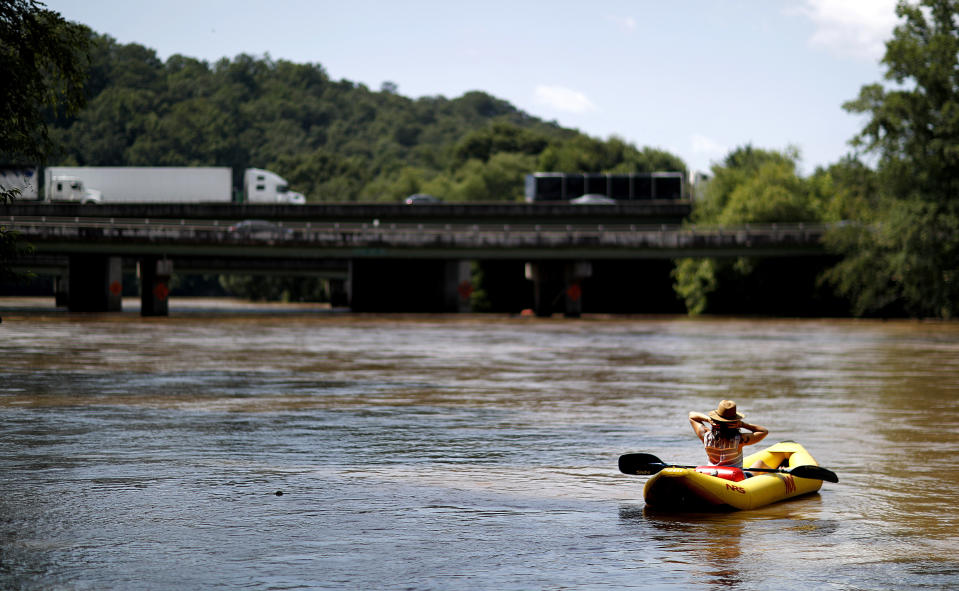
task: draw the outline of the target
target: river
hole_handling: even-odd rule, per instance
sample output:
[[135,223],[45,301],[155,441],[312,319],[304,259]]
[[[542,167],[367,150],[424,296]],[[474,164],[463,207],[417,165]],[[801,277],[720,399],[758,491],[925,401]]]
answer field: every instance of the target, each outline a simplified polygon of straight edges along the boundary
[[[54,311],[5,309],[0,327],[0,588],[21,589],[914,589],[959,587],[959,425],[959,324],[914,322],[593,317],[573,320],[490,316],[357,316],[306,309],[234,311],[197,310],[144,320],[135,314],[73,315]],[[721,398],[734,398],[747,418],[772,432],[759,446],[796,439],[841,480],[810,496],[751,511],[713,514],[662,514],[644,507],[641,477],[618,473],[618,455],[641,450],[675,463],[702,463],[704,454],[685,417],[690,410],[709,411]]]

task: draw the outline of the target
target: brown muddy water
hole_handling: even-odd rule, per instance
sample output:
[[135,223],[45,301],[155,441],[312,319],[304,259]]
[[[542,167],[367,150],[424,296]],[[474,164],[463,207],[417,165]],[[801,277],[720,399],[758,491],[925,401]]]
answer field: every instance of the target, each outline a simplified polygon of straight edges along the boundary
[[[0,589],[947,589],[959,585],[959,325],[910,322],[751,320],[642,318],[374,317],[303,311],[288,313],[194,311],[160,319],[142,319],[133,313],[85,316],[6,309],[0,333]],[[690,410],[708,411],[723,397],[733,397],[748,418],[771,429],[766,443],[796,439],[841,479],[815,495],[753,511],[717,514],[660,514],[644,508],[643,477],[620,475],[616,458],[624,452],[647,451],[673,463],[702,463],[703,452],[685,417]]]

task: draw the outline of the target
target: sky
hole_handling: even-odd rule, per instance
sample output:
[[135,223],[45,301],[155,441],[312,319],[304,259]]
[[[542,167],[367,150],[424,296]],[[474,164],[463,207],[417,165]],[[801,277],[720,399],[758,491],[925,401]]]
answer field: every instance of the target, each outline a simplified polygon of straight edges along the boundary
[[857,97],[861,86],[883,81],[881,58],[896,21],[894,0],[681,0],[505,1],[405,0],[43,0],[48,8],[124,43],[138,43],[154,50],[163,61],[175,53],[211,62],[243,54],[320,65],[333,80],[345,79],[379,91],[384,82],[394,82],[400,95],[457,97],[472,90],[484,91],[532,115],[604,140],[614,135],[640,147],[659,148],[681,157],[692,171],[707,171],[738,146],[780,150],[795,146],[801,154],[800,171],[804,174],[836,162],[850,151],[849,141],[864,127],[864,117],[843,111],[842,104]]

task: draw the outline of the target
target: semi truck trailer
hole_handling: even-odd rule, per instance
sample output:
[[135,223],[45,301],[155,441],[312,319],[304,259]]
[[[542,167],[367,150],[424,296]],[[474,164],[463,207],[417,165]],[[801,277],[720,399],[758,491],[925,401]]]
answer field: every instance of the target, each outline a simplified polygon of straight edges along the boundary
[[227,167],[47,167],[43,172],[43,187],[38,187],[39,176],[37,169],[21,168],[6,168],[0,176],[0,188],[20,188],[20,199],[54,202],[103,203],[244,203],[305,204],[305,198],[302,194],[289,190],[287,182],[277,174],[263,169],[246,169],[243,174],[242,187],[234,188],[232,170]]

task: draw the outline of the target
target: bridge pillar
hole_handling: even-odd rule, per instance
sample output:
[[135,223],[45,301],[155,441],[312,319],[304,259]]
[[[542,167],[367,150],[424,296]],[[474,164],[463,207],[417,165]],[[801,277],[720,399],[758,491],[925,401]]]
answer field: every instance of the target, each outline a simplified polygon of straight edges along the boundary
[[68,294],[68,310],[72,312],[103,312],[122,311],[122,258],[99,255],[74,255],[69,258],[68,277],[66,281]]
[[60,275],[56,275],[53,280],[55,303],[56,307],[69,307],[69,266],[65,269],[63,269]]
[[474,288],[472,281],[471,261],[461,260],[446,261],[444,276],[445,311],[452,311],[463,313],[471,311],[471,298]]
[[534,305],[533,310],[536,316],[547,317],[561,309],[566,317],[578,317],[582,314],[583,280],[593,275],[590,261],[550,261],[527,262],[526,269],[526,278],[534,282]]
[[564,315],[567,317],[578,317],[582,314],[583,304],[583,280],[592,276],[592,264],[588,261],[571,261],[565,263],[564,268],[565,289],[564,290]]
[[329,279],[328,284],[330,303],[331,307],[336,308],[348,307],[350,300],[350,283],[348,279]]
[[536,316],[543,317],[548,317],[552,315],[555,299],[554,294],[555,288],[553,279],[552,266],[550,262],[544,261],[539,262],[530,262],[526,264],[525,273],[526,278],[533,282],[533,311]]
[[138,262],[138,273],[140,280],[141,316],[168,316],[169,312],[168,300],[169,296],[169,280],[173,270],[172,260],[166,259],[161,259],[154,257],[145,257]]

